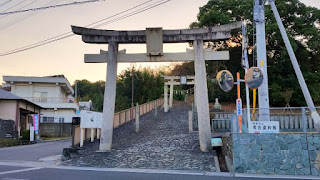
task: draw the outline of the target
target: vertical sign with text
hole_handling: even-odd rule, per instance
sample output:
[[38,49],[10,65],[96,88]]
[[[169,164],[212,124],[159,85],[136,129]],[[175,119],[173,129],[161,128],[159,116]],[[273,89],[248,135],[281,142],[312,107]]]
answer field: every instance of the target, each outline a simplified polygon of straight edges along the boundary
[[237,99],[236,101],[237,115],[240,116],[242,115],[242,100],[241,99]]
[[36,134],[37,135],[38,135],[39,125],[39,114],[34,114],[33,117],[33,121],[34,131]]

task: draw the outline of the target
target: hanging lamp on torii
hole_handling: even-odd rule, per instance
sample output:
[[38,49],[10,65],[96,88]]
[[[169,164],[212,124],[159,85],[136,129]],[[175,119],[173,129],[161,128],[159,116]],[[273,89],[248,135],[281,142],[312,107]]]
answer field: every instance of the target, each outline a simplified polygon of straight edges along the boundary
[[[103,63],[107,62],[107,70],[105,92],[104,96],[103,117],[104,120],[101,128],[100,151],[110,151],[112,143],[113,123],[115,104],[117,69],[117,62],[162,62],[185,61],[194,61],[195,65],[195,81],[197,88],[196,94],[198,115],[200,149],[205,152],[211,150],[211,135],[208,98],[206,74],[205,60],[229,60],[229,52],[209,52],[204,50],[203,46],[205,41],[225,40],[231,38],[231,30],[241,28],[241,22],[235,23],[206,28],[170,30],[162,30],[162,28],[147,28],[146,30],[132,31],[124,31],[102,30],[72,26],[72,30],[75,34],[82,35],[82,39],[85,43],[102,44],[108,44],[108,52],[103,51],[99,54],[89,55],[85,55],[85,62],[92,63]],[[193,50],[188,50],[184,53],[163,53],[163,43],[182,43],[184,42],[193,42]],[[147,44],[147,53],[133,54],[126,54],[125,51],[118,51],[118,44]]]

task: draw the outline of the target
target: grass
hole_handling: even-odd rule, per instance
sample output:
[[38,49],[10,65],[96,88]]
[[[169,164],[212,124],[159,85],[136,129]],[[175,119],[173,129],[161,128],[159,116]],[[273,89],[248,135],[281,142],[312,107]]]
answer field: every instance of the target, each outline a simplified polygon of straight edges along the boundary
[[29,142],[28,140],[14,139],[0,139],[0,148],[14,146],[25,145],[29,144],[33,144],[33,142]]

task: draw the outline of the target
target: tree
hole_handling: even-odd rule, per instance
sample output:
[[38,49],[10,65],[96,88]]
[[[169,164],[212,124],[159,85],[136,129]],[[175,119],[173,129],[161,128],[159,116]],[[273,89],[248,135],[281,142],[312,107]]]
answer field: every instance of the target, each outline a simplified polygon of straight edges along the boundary
[[[287,0],[285,1],[276,1],[277,7],[282,18],[283,23],[286,28],[291,44],[294,50],[314,101],[318,104],[320,103],[319,79],[320,61],[320,10],[316,8],[308,7],[298,0]],[[272,11],[269,5],[265,5],[266,17],[266,35],[268,58],[268,71],[270,94],[270,103],[274,106],[284,106],[286,103],[280,93],[290,89],[294,92],[290,104],[296,106],[305,105],[305,101],[296,77],[283,41]],[[252,25],[254,0],[210,0],[205,6],[201,7],[196,22],[191,23],[190,28],[201,27],[206,27],[231,23],[236,21],[249,20],[248,36],[250,37],[250,42],[252,42]],[[233,32],[234,38],[231,39],[232,43],[223,41],[211,42],[206,46],[218,50],[230,49],[230,61],[224,62],[208,62],[207,71],[209,75],[215,75],[216,71],[225,65],[234,75],[238,71],[243,71],[240,66],[240,59],[241,53],[238,32]],[[252,66],[252,55],[249,57]]]
[[[148,68],[143,68],[135,71],[135,77],[134,90],[135,92],[134,97],[134,101],[141,104],[157,99],[161,97],[163,93],[163,88],[164,82],[162,77],[160,76],[162,72],[158,70],[154,69],[152,70]],[[103,111],[104,94],[105,86],[105,81],[98,81],[93,83],[86,80],[78,80],[78,96],[77,101],[87,101],[92,100],[93,106],[95,111]],[[120,74],[117,78],[116,95],[115,112],[121,111],[131,107],[131,100],[132,80],[132,76],[131,69],[127,69]]]

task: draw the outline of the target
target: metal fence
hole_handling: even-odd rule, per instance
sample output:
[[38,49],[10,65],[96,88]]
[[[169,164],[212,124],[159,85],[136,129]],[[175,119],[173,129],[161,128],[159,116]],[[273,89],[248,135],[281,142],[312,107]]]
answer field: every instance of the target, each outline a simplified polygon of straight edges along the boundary
[[[315,125],[310,113],[309,109],[306,107],[286,107],[282,108],[270,108],[270,121],[278,121],[279,123],[280,132],[300,132],[315,131]],[[215,112],[213,118],[211,122],[212,131],[217,132],[222,132],[226,131],[233,132],[239,132],[238,116],[234,113],[226,112]],[[259,116],[259,112],[262,109],[257,108],[253,110],[251,107],[250,112],[250,118],[249,116],[250,121],[262,121]],[[248,126],[247,109],[243,109],[242,116],[242,123],[243,123],[242,127],[246,129]],[[316,107],[317,111],[320,112],[320,107]]]

